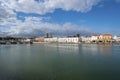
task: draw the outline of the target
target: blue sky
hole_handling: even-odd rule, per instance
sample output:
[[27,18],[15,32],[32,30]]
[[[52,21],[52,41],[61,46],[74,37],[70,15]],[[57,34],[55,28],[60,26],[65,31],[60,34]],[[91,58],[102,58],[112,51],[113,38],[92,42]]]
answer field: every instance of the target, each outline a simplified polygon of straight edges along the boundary
[[43,36],[47,33],[53,34],[53,35],[57,36],[70,35],[74,35],[78,33],[83,34],[81,35],[86,34],[86,35],[94,33],[111,33],[114,35],[120,35],[120,0],[8,0],[10,1],[4,0],[0,0],[0,35],[3,36],[3,35],[8,36]]

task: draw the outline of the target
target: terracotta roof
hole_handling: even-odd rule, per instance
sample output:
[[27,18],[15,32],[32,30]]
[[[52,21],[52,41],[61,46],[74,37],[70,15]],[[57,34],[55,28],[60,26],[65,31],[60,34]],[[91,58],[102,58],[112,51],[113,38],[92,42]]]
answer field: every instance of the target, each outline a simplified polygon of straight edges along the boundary
[[112,36],[112,34],[103,34],[103,36]]

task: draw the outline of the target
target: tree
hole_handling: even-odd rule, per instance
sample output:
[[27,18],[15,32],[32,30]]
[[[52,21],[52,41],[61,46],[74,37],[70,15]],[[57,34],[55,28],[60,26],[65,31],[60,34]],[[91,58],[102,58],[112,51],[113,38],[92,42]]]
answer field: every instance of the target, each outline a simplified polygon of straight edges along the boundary
[[80,37],[80,34],[76,34],[77,37]]

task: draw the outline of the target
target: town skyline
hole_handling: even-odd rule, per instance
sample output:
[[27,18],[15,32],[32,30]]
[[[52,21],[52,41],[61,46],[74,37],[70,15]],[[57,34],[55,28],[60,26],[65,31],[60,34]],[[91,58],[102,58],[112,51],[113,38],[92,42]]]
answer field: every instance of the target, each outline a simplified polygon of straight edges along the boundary
[[0,44],[34,44],[32,43],[36,44],[40,44],[53,43],[62,43],[66,44],[66,43],[70,44],[72,43],[77,44],[75,43],[80,44],[120,44],[120,36],[114,36],[111,34],[106,34],[108,33],[104,34],[94,34],[87,36],[80,36],[80,34],[72,35],[74,36],[59,37],[55,37],[47,33],[46,36],[40,37],[33,37],[29,38],[21,37],[23,38],[18,37],[20,38],[14,37],[0,37]]
[[120,9],[120,0],[71,0],[73,1],[69,0],[8,0],[10,1],[4,0],[0,0],[0,36],[17,36],[15,37],[22,36],[26,37],[33,36],[43,36],[47,33],[49,33],[55,36],[67,36],[77,34],[85,35],[96,34],[102,34],[109,33],[113,35],[120,35],[120,29],[119,31],[120,25]]

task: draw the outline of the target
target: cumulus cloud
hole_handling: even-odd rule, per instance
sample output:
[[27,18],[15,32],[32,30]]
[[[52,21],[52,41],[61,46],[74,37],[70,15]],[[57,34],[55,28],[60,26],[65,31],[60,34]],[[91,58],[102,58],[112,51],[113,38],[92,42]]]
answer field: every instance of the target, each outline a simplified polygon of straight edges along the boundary
[[93,6],[97,5],[97,2],[98,4],[100,0],[0,0],[0,35],[23,36],[35,36],[46,35],[44,34],[49,33],[55,35],[71,35],[75,34],[80,33],[84,34],[91,33],[91,31],[83,26],[77,25],[70,23],[65,23],[61,24],[46,22],[42,20],[48,18],[40,17],[25,17],[25,21],[18,20],[16,17],[17,13],[13,12],[15,11],[27,13],[35,13],[43,15],[44,14],[52,12],[56,9],[61,9],[67,11],[71,10],[81,12],[86,12],[91,10]]
[[2,2],[12,9],[14,10],[23,12],[28,13],[33,13],[44,14],[52,12],[56,9],[60,9],[68,11],[71,10],[81,12],[86,12],[91,10],[93,6],[97,5],[101,0],[3,0]]
[[0,1],[0,19],[5,18],[15,17],[16,15],[13,11],[13,10],[8,7],[3,3]]
[[1,0],[0,1],[0,27],[2,27],[8,24],[11,24],[11,22],[16,22],[16,21],[15,18],[16,20],[16,15],[12,9],[11,9],[7,6],[1,2]]
[[[47,33],[53,34],[54,36],[58,36],[58,35],[60,36],[71,35],[75,34],[80,33],[84,34],[91,33],[90,30],[84,27],[70,23],[58,24],[46,22],[43,22],[41,18],[35,17],[26,17],[24,22],[23,22],[19,20],[14,19],[16,18],[12,18],[7,21],[5,21],[2,23],[0,24],[5,26],[3,26],[2,28],[1,26],[1,32],[4,33],[0,35],[6,34],[8,36],[43,36]],[[4,31],[3,28],[3,27],[4,27]],[[10,20],[10,24],[9,22]]]
[[9,29],[8,29],[4,32],[3,30],[3,32],[10,36],[10,35],[15,36],[43,36],[47,33],[53,34],[54,36],[58,36],[58,35],[60,36],[71,35],[75,34],[80,33],[84,34],[91,33],[90,30],[84,27],[70,23],[65,23],[60,25],[60,24],[51,23],[47,22],[42,22],[41,18],[35,17],[26,17],[25,21],[24,22],[18,21],[17,20],[16,25],[13,21],[13,25],[8,25],[10,26]]

